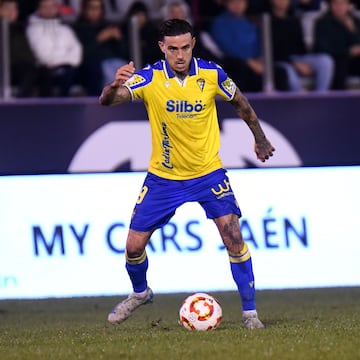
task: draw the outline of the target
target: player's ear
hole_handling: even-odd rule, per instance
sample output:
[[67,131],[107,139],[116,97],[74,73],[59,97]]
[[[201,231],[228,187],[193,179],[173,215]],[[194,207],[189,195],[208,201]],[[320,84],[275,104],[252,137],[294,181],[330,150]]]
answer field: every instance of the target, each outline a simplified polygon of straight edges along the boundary
[[160,49],[164,54],[165,52],[165,46],[163,41],[158,41],[158,46],[159,44]]
[[192,37],[191,43],[192,49],[193,49],[196,43],[196,38],[194,37]]

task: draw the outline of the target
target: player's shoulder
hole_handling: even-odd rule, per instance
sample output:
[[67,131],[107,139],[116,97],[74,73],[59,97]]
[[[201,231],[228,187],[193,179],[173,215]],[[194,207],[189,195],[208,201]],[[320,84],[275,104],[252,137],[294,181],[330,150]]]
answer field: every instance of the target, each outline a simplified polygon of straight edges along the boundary
[[221,69],[221,66],[219,65],[213,61],[206,60],[201,58],[196,58],[197,65],[199,69],[210,70],[216,70]]
[[142,87],[151,83],[154,75],[154,69],[157,69],[158,66],[156,62],[155,64],[148,64],[141,69],[136,71],[134,75],[128,80],[126,81],[125,85],[133,90],[139,87]]
[[202,70],[209,70],[211,73],[211,69],[213,72],[217,74],[218,79],[222,80],[222,81],[228,77],[226,73],[222,67],[218,64],[216,62],[212,61],[205,60],[201,58],[196,58],[196,61],[199,69]]
[[201,59],[197,58],[196,60],[198,65],[198,69],[213,70],[216,72],[216,80],[219,87],[228,100],[232,99],[235,93],[236,89],[236,85],[220,65],[212,61],[208,61]]

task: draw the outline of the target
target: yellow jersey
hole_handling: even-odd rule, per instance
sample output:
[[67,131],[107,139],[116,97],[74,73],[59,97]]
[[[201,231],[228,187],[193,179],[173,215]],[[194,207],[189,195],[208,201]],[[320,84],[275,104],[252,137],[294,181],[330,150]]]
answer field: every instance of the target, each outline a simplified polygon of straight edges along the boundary
[[124,84],[129,90],[133,100],[142,99],[147,110],[152,134],[152,152],[148,171],[163,178],[175,180],[183,180],[196,178],[207,174],[222,167],[222,162],[219,156],[220,140],[220,133],[215,100],[217,94],[229,102],[236,92],[236,86],[220,66],[215,63],[192,57],[189,74],[183,81],[175,76],[166,60],[161,60],[138,71]]

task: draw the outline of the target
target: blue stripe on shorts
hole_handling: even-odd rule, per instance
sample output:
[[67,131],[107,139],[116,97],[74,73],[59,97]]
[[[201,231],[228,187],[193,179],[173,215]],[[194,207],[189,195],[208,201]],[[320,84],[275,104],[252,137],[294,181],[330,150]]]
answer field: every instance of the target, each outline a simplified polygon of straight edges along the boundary
[[161,178],[149,172],[145,179],[142,190],[137,201],[130,224],[130,228],[137,231],[145,232],[157,229],[168,223],[178,207],[187,202],[197,202],[202,206],[206,213],[207,218],[212,219],[233,213],[241,217],[241,212],[232,190],[225,169],[219,169],[215,171],[198,178],[187,180],[172,180]]

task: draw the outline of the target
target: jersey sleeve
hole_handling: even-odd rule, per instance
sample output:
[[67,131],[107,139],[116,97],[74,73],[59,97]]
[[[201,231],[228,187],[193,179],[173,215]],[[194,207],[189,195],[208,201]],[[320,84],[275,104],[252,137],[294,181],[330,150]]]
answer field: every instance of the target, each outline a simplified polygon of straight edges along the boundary
[[236,90],[236,85],[233,81],[222,68],[218,65],[217,64],[218,82],[218,95],[220,95],[224,100],[228,101],[232,100],[235,94]]
[[129,79],[124,83],[124,86],[128,88],[131,94],[133,100],[139,99],[143,99],[144,97],[144,91],[147,86],[151,83],[153,76],[153,71],[152,67],[149,65],[144,68],[138,71]]

